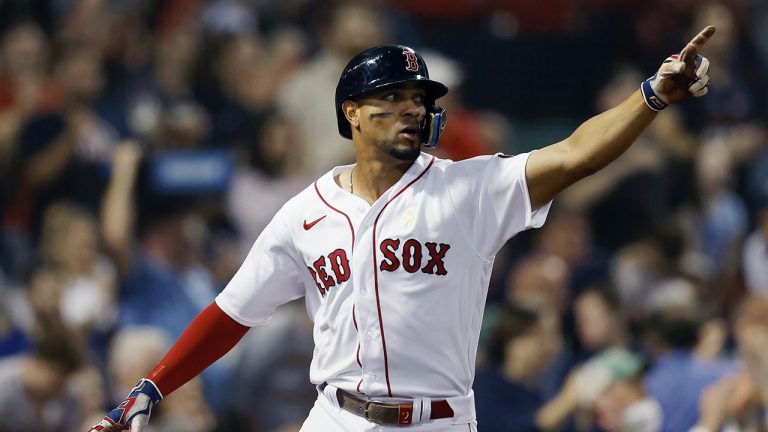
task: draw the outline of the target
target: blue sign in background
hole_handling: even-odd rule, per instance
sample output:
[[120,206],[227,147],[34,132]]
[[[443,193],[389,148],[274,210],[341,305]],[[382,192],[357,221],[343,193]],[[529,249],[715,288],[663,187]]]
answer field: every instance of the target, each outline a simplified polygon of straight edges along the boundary
[[233,170],[233,162],[230,153],[220,150],[197,150],[193,151],[177,151],[162,153],[155,156],[150,164],[150,172],[153,190],[157,193],[164,194],[194,194],[223,192],[228,186]]

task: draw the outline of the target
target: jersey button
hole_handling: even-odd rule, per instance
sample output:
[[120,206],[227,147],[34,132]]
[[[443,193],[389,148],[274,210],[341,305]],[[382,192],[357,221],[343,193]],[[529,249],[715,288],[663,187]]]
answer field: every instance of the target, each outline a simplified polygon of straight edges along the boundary
[[374,338],[374,334],[372,330],[369,330],[366,334],[368,338],[368,339],[373,340]]
[[364,213],[366,210],[367,209],[363,206],[360,206],[358,209],[358,210],[360,213]]
[[359,292],[363,295],[367,295],[368,292],[367,291],[365,288],[361,288]]

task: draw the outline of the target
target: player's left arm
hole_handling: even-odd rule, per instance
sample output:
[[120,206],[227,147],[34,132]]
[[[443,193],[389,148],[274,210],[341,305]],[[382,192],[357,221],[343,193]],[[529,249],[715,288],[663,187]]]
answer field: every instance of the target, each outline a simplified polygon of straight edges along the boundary
[[657,74],[642,83],[641,88],[619,105],[586,121],[564,140],[546,147],[531,154],[526,165],[526,175],[532,208],[537,208],[552,200],[557,194],[577,181],[596,172],[621,155],[653,120],[661,109],[670,104],[679,102],[691,96],[701,96],[707,93],[709,80],[707,73],[709,64],[707,59],[698,55],[699,51],[715,32],[715,27],[708,26],[689,42],[679,55],[670,56],[662,65]]

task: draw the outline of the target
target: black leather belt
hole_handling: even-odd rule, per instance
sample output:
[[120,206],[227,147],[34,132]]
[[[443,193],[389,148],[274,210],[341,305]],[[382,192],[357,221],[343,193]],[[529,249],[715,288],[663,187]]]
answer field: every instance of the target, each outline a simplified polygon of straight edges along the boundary
[[[412,424],[414,402],[398,403],[390,403],[372,400],[366,400],[358,397],[351,393],[338,389],[337,396],[341,407],[347,411],[364,418],[374,423],[380,424],[401,425],[408,425]],[[454,412],[446,400],[431,400],[431,409],[430,420],[454,417]]]

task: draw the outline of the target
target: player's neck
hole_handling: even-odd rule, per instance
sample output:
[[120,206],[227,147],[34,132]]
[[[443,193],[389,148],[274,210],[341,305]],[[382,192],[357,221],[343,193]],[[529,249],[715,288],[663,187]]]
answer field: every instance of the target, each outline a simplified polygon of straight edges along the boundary
[[383,154],[376,152],[357,152],[357,163],[353,171],[351,171],[351,192],[372,204],[381,196],[393,185],[398,182],[403,175],[409,168],[413,162],[407,161],[400,161],[389,155]]

